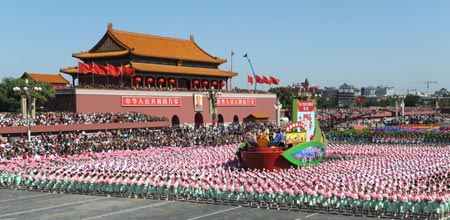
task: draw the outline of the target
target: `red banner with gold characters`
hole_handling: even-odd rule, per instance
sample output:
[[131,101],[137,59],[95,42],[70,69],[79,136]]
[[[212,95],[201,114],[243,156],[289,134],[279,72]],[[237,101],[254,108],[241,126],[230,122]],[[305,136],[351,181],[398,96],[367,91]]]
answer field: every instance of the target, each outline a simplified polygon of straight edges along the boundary
[[310,100],[305,100],[301,101],[298,101],[298,111],[301,112],[313,112],[314,110],[314,101]]
[[256,98],[218,98],[217,102],[217,106],[225,107],[232,106],[239,106],[256,106]]
[[136,96],[122,96],[121,99],[122,106],[126,107],[149,106],[181,106],[181,98],[179,97],[156,97]]

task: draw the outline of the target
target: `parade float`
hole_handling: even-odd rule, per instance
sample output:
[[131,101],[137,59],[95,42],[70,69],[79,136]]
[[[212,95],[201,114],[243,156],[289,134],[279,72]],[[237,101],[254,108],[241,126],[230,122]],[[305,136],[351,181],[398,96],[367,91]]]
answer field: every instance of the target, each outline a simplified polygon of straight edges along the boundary
[[282,131],[276,134],[272,141],[267,136],[264,131],[258,136],[254,142],[248,140],[241,144],[237,152],[238,157],[240,158],[246,168],[257,169],[276,170],[298,166],[314,165],[320,163],[324,158],[326,151],[327,140],[320,128],[318,120],[316,116],[316,105],[314,100],[301,100],[293,99],[292,123],[284,126]]

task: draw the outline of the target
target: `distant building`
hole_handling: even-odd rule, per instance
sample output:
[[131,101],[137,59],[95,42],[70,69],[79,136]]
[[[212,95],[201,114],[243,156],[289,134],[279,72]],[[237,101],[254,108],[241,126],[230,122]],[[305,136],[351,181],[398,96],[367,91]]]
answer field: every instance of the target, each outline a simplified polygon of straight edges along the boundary
[[321,95],[324,99],[328,101],[333,100],[335,100],[337,98],[337,94],[338,90],[334,87],[324,87],[321,91]]
[[446,89],[445,88],[441,88],[441,89],[435,92],[434,96],[442,97],[446,97],[450,96],[450,92]]
[[375,98],[376,96],[376,88],[372,86],[367,86],[369,87],[362,87],[361,90],[361,96],[368,98]]
[[350,107],[354,105],[355,93],[355,89],[353,85],[351,85],[344,83],[344,84],[340,86],[337,92],[337,98],[338,106],[341,107]]
[[356,97],[362,96],[361,95],[361,90],[357,88],[354,88],[355,96]]
[[386,97],[393,96],[394,94],[394,88],[392,87],[378,86],[376,89],[376,93],[377,97],[381,98],[382,97]]
[[376,98],[389,97],[394,95],[394,89],[393,87],[379,86],[376,87],[372,86],[368,86],[366,87],[362,87],[361,90],[361,96],[368,98]]

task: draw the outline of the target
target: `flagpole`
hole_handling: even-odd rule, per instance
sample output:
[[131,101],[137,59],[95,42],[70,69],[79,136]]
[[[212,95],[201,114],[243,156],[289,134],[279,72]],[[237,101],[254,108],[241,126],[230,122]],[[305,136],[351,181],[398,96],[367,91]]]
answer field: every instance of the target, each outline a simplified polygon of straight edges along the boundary
[[[230,72],[233,72],[233,59],[234,53],[235,52],[231,51],[231,59]],[[233,89],[231,88],[232,82],[232,77],[230,77],[230,81],[229,86],[227,82],[227,87],[230,86],[229,90]]]
[[[91,70],[92,74],[92,84],[93,88],[95,84],[94,77],[95,79],[94,75],[95,75]],[[94,67],[94,62],[92,62],[92,66]]]
[[[245,54],[244,57],[247,58],[248,61],[250,65],[254,78],[256,79],[256,76],[251,62],[250,59],[249,59],[247,54]],[[255,91],[257,87],[257,82],[255,82]]]
[[[77,72],[77,80],[78,86],[80,84],[79,81],[80,81],[79,76],[80,67],[79,69],[80,65],[78,65]],[[76,86],[74,85],[73,85],[74,87]]]
[[[107,71],[106,75],[107,73],[107,86],[109,89],[109,73],[108,72],[110,71]],[[107,61],[107,65],[108,67],[108,63]]]
[[121,78],[120,81],[120,85],[122,88],[123,84],[123,66],[121,62],[120,74]]
[[230,72],[233,72],[233,57],[234,53],[235,52],[231,51],[231,65]]

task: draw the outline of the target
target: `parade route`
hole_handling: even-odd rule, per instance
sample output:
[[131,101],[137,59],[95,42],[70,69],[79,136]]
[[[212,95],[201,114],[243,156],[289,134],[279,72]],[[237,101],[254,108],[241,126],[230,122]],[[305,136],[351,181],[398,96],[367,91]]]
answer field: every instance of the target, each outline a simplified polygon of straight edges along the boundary
[[192,219],[280,219],[293,220],[336,219],[340,220],[349,219],[364,219],[363,217],[359,217],[311,212],[290,211],[284,210],[272,210],[233,206],[228,206],[209,204],[188,202],[144,199],[136,199],[83,195],[45,193],[6,189],[0,189],[0,219],[82,219],[178,219],[183,220]]

